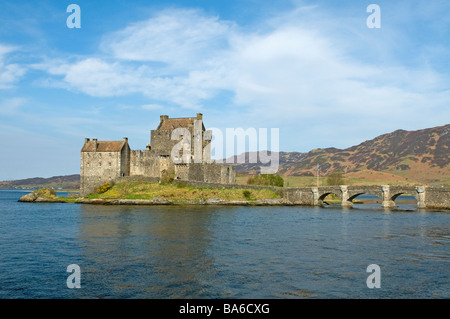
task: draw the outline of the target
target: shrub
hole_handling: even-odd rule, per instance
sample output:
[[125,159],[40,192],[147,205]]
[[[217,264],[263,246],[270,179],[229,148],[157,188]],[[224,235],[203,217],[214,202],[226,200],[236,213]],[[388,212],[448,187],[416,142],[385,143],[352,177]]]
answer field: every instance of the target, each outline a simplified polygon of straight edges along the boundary
[[243,190],[243,195],[248,201],[251,197],[251,192],[248,190]]
[[112,182],[110,183],[111,182],[107,182],[105,183],[101,186],[95,189],[94,192],[94,193],[99,194],[105,193],[107,191],[112,188],[113,184]]
[[282,177],[277,174],[260,174],[262,175],[250,176],[247,180],[247,184],[252,185],[273,186],[279,187],[283,187],[284,185],[284,181]]
[[341,172],[334,172],[330,174],[327,177],[326,182],[327,180],[327,185],[331,186],[342,185],[344,184],[344,180],[343,173]]
[[55,191],[53,189],[49,188],[42,188],[36,191],[39,196],[48,197],[55,197],[56,195]]
[[175,170],[173,169],[169,169],[167,170],[163,170],[161,174],[161,183],[164,184],[168,184],[172,183],[175,177]]

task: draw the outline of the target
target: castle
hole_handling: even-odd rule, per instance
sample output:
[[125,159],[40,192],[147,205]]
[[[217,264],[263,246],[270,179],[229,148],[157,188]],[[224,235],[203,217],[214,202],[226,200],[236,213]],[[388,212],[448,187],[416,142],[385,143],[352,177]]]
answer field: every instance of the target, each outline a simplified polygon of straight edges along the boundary
[[111,182],[126,176],[138,176],[160,178],[166,173],[170,172],[176,180],[207,182],[208,183],[234,184],[236,172],[234,166],[217,164],[211,160],[211,147],[212,131],[205,129],[201,112],[196,117],[184,118],[170,118],[166,115],[160,115],[160,123],[156,130],[151,130],[151,141],[144,150],[130,150],[127,137],[120,141],[102,141],[86,138],[81,153],[80,178],[80,195],[84,196],[92,192],[98,187],[107,182]]

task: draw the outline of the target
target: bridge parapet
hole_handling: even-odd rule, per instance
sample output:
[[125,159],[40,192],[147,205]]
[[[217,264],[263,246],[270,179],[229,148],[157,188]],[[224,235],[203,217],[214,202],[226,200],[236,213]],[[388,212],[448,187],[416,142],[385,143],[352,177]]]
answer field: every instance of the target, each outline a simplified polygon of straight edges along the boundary
[[359,195],[366,194],[374,195],[381,199],[381,207],[391,208],[396,206],[395,201],[397,197],[403,194],[410,194],[416,198],[418,208],[437,208],[450,209],[450,187],[407,186],[393,185],[365,185],[361,186],[355,185],[341,185],[339,186],[309,187],[293,188],[287,188],[283,189],[283,197],[289,202],[294,204],[319,206],[323,205],[323,201],[328,194],[336,194],[342,201],[342,207],[350,207],[353,205],[352,200]]

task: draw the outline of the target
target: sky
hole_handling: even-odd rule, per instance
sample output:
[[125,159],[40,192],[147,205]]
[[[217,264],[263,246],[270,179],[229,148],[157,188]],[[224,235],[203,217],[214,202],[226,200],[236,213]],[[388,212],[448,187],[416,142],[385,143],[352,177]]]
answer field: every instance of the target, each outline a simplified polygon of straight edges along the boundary
[[[398,129],[415,130],[449,124],[450,114],[450,1],[408,1],[368,1],[248,0],[134,1],[42,0],[38,1],[2,0],[0,6],[0,180],[78,174],[80,169],[80,153],[85,137],[119,141],[128,136],[131,149],[144,149],[150,139],[150,130],[156,129],[162,113],[173,117],[193,117],[202,112],[205,126],[225,132],[226,128],[279,128],[279,151],[307,152],[313,149],[331,147],[346,148]],[[371,3],[379,7],[379,28],[369,28],[368,20],[375,11],[366,11]],[[72,20],[74,11],[67,9],[72,3],[80,7],[80,20]],[[69,28],[69,22],[80,21],[80,28]]]

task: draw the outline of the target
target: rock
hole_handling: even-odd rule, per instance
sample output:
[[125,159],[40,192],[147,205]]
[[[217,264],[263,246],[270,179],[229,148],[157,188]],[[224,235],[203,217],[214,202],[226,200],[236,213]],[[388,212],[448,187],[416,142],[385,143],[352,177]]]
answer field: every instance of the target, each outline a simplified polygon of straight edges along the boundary
[[266,204],[273,205],[278,205],[282,204],[282,200],[280,199],[267,199],[264,201]]
[[155,204],[172,204],[172,202],[171,201],[164,198],[159,197],[155,197],[151,199],[151,202]]
[[208,204],[220,204],[226,202],[223,199],[219,198],[213,198],[206,200],[205,203]]
[[19,199],[19,202],[34,202],[36,200],[37,196],[38,195],[34,192],[30,193],[29,193],[23,196]]
[[36,190],[31,193],[27,194],[23,196],[19,199],[19,202],[49,202],[53,201],[58,198],[58,197],[52,189],[46,188],[41,188],[43,189]]

